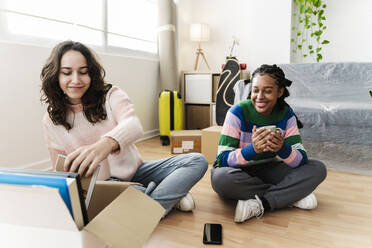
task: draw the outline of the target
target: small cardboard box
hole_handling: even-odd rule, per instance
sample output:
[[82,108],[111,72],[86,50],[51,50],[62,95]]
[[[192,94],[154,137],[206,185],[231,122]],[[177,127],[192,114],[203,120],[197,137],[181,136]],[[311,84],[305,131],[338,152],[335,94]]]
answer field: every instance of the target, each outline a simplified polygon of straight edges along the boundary
[[222,128],[222,126],[212,126],[201,130],[203,131],[202,132],[202,140],[201,138],[202,144],[201,151],[207,160],[209,164],[213,164],[216,159],[218,145]]
[[0,206],[0,231],[3,235],[0,241],[0,247],[85,247],[89,248],[108,247],[142,247],[158,223],[164,211],[160,204],[141,192],[128,186],[132,183],[97,181],[88,212],[90,221],[82,230],[78,229],[67,208],[59,194],[58,189],[52,188],[0,184],[0,198],[5,199]]
[[170,139],[171,147],[171,153],[173,154],[177,154],[193,152],[201,152],[201,131],[199,130],[177,130],[175,131],[171,131]]

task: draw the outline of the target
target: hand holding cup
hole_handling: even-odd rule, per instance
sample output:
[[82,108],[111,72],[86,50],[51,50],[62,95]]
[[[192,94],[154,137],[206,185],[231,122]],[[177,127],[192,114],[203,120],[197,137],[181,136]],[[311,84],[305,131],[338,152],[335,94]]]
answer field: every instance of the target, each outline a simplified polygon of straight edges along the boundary
[[260,128],[266,128],[264,129],[270,130],[270,134],[266,137],[267,139],[266,145],[267,145],[264,151],[270,151],[275,153],[279,151],[282,147],[284,142],[284,139],[282,135],[282,130],[274,125],[269,125],[271,126],[264,126]]
[[267,151],[276,152],[280,150],[283,145],[284,141],[283,137],[282,136],[282,130],[274,125],[269,125],[267,126],[263,126],[259,128],[258,129],[255,125],[253,128],[252,140],[254,148],[257,154],[258,153],[265,152]]

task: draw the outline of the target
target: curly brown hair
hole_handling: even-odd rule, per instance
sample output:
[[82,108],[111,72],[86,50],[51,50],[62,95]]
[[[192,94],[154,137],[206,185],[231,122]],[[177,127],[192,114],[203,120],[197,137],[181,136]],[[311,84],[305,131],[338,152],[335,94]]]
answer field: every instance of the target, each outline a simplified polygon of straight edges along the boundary
[[71,124],[66,121],[66,117],[69,103],[67,98],[59,85],[60,62],[62,57],[67,51],[72,50],[80,52],[85,57],[88,67],[88,73],[91,79],[91,83],[88,89],[83,96],[81,100],[84,114],[88,121],[92,123],[96,123],[106,119],[107,115],[104,106],[106,95],[112,85],[104,83],[105,72],[104,68],[100,65],[92,51],[80,42],[68,41],[64,41],[55,46],[42,69],[41,74],[42,85],[41,89],[42,95],[40,101],[47,103],[47,111],[52,121],[55,125],[63,125],[68,131],[72,128]]

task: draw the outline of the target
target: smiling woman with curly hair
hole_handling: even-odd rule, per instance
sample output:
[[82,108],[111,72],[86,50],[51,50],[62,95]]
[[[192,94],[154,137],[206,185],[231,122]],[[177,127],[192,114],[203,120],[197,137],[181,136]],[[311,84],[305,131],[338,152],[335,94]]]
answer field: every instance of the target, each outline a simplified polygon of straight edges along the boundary
[[317,201],[313,192],[316,188],[326,177],[327,172],[324,163],[318,160],[308,159],[307,152],[303,145],[299,129],[302,125],[291,108],[284,99],[290,96],[288,89],[293,82],[286,78],[282,69],[276,65],[269,65],[263,64],[253,72],[248,99],[240,102],[231,107],[226,115],[222,129],[218,146],[217,159],[214,167],[211,171],[211,183],[214,190],[223,198],[237,200],[234,219],[235,222],[243,222],[253,217],[261,217],[264,213],[289,206],[293,206],[303,209],[316,209]]
[[47,104],[47,112],[43,119],[44,134],[53,164],[55,164],[58,154],[67,155],[64,165],[65,171],[77,172],[81,175],[90,176],[99,165],[101,165],[98,177],[99,180],[114,180],[138,182],[144,186],[133,186],[147,194],[162,205],[166,210],[164,216],[168,214],[171,209],[175,207],[183,211],[192,211],[195,206],[194,201],[189,191],[205,174],[208,164],[203,155],[196,153],[184,154],[154,161],[143,161],[134,143],[143,136],[143,129],[132,104],[127,94],[119,88],[104,82],[105,71],[88,47],[78,42],[66,41],[56,45],[41,72],[42,88],[42,95],[41,100]]
[[[63,125],[68,131],[72,128],[71,123],[66,122],[66,115],[68,107],[71,103],[68,98],[59,85],[60,65],[62,56],[69,50],[80,52],[85,57],[87,66],[84,69],[88,74],[90,78],[90,86],[84,93],[81,98],[81,103],[83,107],[83,112],[90,123],[95,123],[106,119],[106,113],[103,107],[106,94],[112,86],[111,84],[105,84],[104,79],[105,75],[105,71],[101,65],[99,64],[94,55],[88,48],[79,42],[66,41],[59,44],[55,47],[43,68],[41,73],[42,87],[42,100],[48,105],[47,110],[52,121],[57,125]],[[62,75],[69,73],[62,70]]]

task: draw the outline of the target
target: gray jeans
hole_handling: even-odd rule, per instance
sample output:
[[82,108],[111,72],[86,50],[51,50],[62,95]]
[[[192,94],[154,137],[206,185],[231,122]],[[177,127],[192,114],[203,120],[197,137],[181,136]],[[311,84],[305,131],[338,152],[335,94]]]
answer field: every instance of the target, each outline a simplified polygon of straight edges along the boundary
[[[135,188],[147,193],[151,198],[159,202],[166,210],[164,216],[166,216],[176,203],[189,192],[192,187],[203,177],[208,167],[208,163],[203,155],[199,153],[187,153],[159,160],[147,161],[142,164],[136,172],[131,181],[143,184],[146,187],[140,187],[136,186]],[[157,185],[149,192],[146,188],[150,182],[154,182]]]
[[301,166],[293,169],[282,162],[275,162],[241,168],[227,167],[217,167],[212,169],[211,174],[211,181],[214,191],[219,194],[222,198],[238,200],[245,200],[253,198],[256,195],[263,197],[269,202],[272,210],[285,207],[303,198],[313,192],[318,185],[326,178],[327,173],[325,165],[321,161],[313,160],[309,160],[307,164]]

